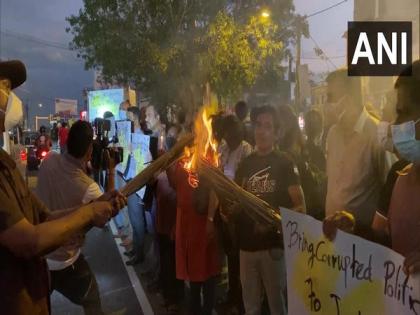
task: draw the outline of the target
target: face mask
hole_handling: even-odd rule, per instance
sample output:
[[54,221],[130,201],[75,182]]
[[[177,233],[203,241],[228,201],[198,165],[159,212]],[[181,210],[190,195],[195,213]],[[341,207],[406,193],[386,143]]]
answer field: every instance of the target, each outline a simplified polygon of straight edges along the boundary
[[123,110],[119,110],[119,119],[122,120],[127,120],[127,112]]
[[394,145],[401,157],[411,162],[420,162],[420,141],[416,140],[415,135],[415,125],[419,120],[415,122],[411,121],[398,125],[392,125],[392,137]]
[[378,143],[381,148],[386,151],[393,152],[394,150],[392,138],[389,134],[388,131],[389,131],[390,123],[385,121],[380,121],[377,127],[377,135]]
[[[10,130],[14,127],[22,120],[23,116],[23,112],[22,103],[20,99],[12,92],[10,92],[8,96],[8,102],[6,107],[5,116],[5,131],[9,131]],[[0,92],[4,93],[6,92],[2,91]]]

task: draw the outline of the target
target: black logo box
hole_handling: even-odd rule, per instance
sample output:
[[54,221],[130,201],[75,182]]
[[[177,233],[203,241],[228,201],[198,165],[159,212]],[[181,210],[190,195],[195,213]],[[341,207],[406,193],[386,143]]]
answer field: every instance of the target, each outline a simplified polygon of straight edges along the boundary
[[[387,21],[373,22],[348,22],[348,38],[347,53],[348,75],[351,76],[399,76],[403,70],[409,68],[405,75],[411,75],[412,53],[412,22],[410,21],[399,22],[393,21]],[[378,66],[377,61],[378,50],[377,37],[379,32],[383,33],[390,47],[392,42],[392,33],[397,31],[397,65],[391,64],[391,63],[385,51],[383,51],[383,64]],[[362,32],[366,33],[368,38],[371,50],[375,61],[374,65],[369,64],[368,58],[359,58],[357,64],[352,65],[352,61],[359,38],[359,36]],[[407,64],[401,64],[401,33],[407,32]],[[362,51],[366,51],[366,47],[363,44]]]

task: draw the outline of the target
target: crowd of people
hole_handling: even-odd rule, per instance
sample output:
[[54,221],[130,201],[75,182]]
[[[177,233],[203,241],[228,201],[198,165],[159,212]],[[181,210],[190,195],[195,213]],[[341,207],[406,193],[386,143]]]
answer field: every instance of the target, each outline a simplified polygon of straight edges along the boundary
[[[183,157],[164,172],[156,175],[143,192],[125,197],[118,192],[127,181],[124,170],[117,171],[113,157],[106,151],[106,188],[92,180],[90,161],[93,149],[94,133],[89,122],[78,121],[69,128],[61,126],[51,138],[59,140],[61,154],[51,152],[40,165],[38,186],[34,193],[27,188],[7,153],[0,149],[0,280],[0,304],[11,314],[49,314],[48,295],[54,289],[75,303],[82,305],[86,314],[103,314],[96,278],[81,252],[86,231],[93,226],[103,227],[112,217],[126,251],[128,267],[140,264],[148,267],[144,275],[149,278],[148,290],[160,291],[167,314],[176,314],[186,308],[191,315],[209,315],[216,308],[227,314],[287,314],[287,289],[285,261],[281,235],[274,226],[261,224],[239,205],[220,200],[210,188],[200,184],[198,176],[185,167],[187,157]],[[420,60],[412,64],[412,75],[401,74],[395,84],[397,96],[395,121],[390,121],[389,115],[380,117],[364,106],[360,77],[349,77],[346,69],[339,69],[329,74],[326,80],[328,101],[325,112],[313,108],[305,113],[303,129],[291,106],[284,105],[251,106],[240,100],[231,111],[220,112],[212,116],[213,133],[217,141],[220,172],[245,190],[268,203],[274,210],[283,207],[323,220],[324,234],[333,241],[338,228],[387,246],[406,257],[404,272],[411,274],[420,271],[418,191],[420,187],[420,91]],[[171,148],[184,133],[193,132],[191,123],[183,112],[165,118],[152,104],[140,109],[126,101],[120,104],[119,118],[131,121],[134,133],[150,136],[150,151],[144,162],[149,163]],[[7,115],[9,106],[14,106],[12,90],[26,80],[25,66],[18,61],[0,62],[0,128],[3,132],[7,121],[17,119]],[[217,300],[223,266],[227,267],[227,288],[219,307]]]

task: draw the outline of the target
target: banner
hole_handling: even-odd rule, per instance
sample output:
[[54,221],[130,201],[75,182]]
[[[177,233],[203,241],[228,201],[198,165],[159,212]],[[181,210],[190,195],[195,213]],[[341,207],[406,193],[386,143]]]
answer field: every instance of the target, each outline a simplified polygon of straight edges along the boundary
[[64,99],[56,98],[55,101],[55,113],[64,113],[72,115],[77,115],[77,107],[78,101],[76,100],[68,99]]
[[288,315],[307,315],[311,314],[330,315],[413,315],[420,314],[420,277],[416,275],[412,277],[407,277],[402,270],[404,258],[395,252],[387,248],[352,235],[339,231],[334,242],[330,242],[323,236],[322,223],[306,215],[301,214],[282,208],[281,212],[287,273]]
[[88,92],[88,112],[89,120],[92,121],[96,118],[103,118],[105,112],[111,112],[115,118],[115,120],[120,120],[119,111],[120,103],[124,101],[124,89],[108,89],[106,90],[97,90]]
[[[128,171],[127,175],[127,179],[132,179],[149,165],[147,164],[152,161],[152,158],[149,149],[150,140],[150,136],[145,135],[138,133],[132,133],[131,136],[131,160]],[[144,187],[136,193],[143,199],[146,187]]]

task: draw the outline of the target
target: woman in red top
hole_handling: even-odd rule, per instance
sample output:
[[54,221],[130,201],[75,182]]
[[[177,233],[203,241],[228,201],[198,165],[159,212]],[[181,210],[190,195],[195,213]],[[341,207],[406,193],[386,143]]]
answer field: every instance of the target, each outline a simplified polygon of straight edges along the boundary
[[[190,282],[191,292],[191,301],[190,306],[192,315],[204,315],[211,314],[214,306],[216,283],[216,276],[220,274],[221,270],[221,260],[215,232],[213,220],[215,207],[211,208],[207,213],[201,214],[197,212],[194,195],[196,190],[189,184],[189,174],[183,167],[183,160],[176,167],[173,181],[176,187],[177,201],[176,242],[176,274],[178,279]],[[201,291],[203,291],[204,303],[205,304],[201,305]]]
[[69,131],[67,127],[67,123],[65,122],[63,122],[58,132],[59,137],[60,151],[63,155],[65,153],[66,149],[67,140]]

